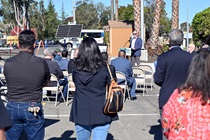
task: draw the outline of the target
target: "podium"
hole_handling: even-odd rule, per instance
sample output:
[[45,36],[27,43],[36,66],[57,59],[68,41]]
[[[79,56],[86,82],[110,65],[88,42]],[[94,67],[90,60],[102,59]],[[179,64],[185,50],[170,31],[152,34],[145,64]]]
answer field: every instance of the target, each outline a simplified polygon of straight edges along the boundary
[[148,51],[146,50],[141,50],[141,54],[140,61],[144,61],[147,62],[148,60]]
[[126,56],[129,56],[130,58],[131,54],[131,48],[120,48],[120,50],[124,50],[126,52]]
[[[148,51],[146,50],[141,50],[141,54],[140,61],[144,61],[147,62],[148,60]],[[127,58],[130,60],[131,60],[131,48],[121,48],[118,50],[124,50],[126,53]]]

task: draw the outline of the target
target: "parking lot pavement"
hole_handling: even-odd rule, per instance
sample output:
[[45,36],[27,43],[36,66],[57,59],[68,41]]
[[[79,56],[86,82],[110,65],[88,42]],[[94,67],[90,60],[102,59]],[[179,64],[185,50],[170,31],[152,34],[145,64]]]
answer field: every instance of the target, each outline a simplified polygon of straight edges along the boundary
[[[142,96],[142,93],[137,93],[137,100],[131,101],[130,99],[125,101],[123,110],[119,114],[119,120],[112,123],[108,136],[107,140],[161,140],[161,129],[159,121],[158,97],[157,96],[159,89],[156,85],[152,92],[149,88],[147,96]],[[46,121],[46,129],[45,140],[76,140],[76,136],[73,122],[69,122],[69,116],[71,107],[70,103],[67,107],[64,102],[55,107],[53,102],[47,102],[44,106],[45,117]]]

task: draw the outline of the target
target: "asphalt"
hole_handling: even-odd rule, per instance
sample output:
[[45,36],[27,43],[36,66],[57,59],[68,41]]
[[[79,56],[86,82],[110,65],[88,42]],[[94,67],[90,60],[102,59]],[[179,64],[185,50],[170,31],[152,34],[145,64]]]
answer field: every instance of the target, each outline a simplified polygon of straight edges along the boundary
[[[159,121],[158,97],[159,87],[155,86],[151,91],[148,87],[148,93],[144,97],[141,91],[137,93],[137,100],[132,101],[127,99],[124,104],[124,107],[122,111],[118,113],[119,115],[119,120],[112,123],[109,132],[107,140],[161,140],[161,129]],[[71,108],[71,102],[67,107],[65,103],[61,103],[57,106],[54,106],[54,102],[46,102],[44,106],[44,110],[46,122],[45,125],[46,125],[45,129],[46,133],[45,136],[45,140],[76,140],[75,128],[73,123],[69,121],[69,116]]]
[[[144,97],[141,91],[136,91],[137,95],[137,100],[132,101],[127,99],[124,104],[124,107],[122,111],[118,113],[119,115],[119,120],[112,123],[108,135],[107,140],[161,140],[161,127],[159,121],[158,97],[159,89],[155,84],[151,91],[150,87],[147,89],[148,93]],[[65,103],[61,103],[57,106],[54,106],[54,102],[44,102],[45,125],[45,140],[76,140],[75,128],[73,123],[69,121],[69,116],[71,108],[71,102],[67,107]],[[8,52],[0,55],[4,59],[5,59],[10,57]],[[41,48],[37,56],[43,57],[43,51]],[[11,56],[16,54],[20,51],[16,50],[12,50]],[[52,46],[53,50],[60,46]],[[27,140],[23,135],[22,140]]]

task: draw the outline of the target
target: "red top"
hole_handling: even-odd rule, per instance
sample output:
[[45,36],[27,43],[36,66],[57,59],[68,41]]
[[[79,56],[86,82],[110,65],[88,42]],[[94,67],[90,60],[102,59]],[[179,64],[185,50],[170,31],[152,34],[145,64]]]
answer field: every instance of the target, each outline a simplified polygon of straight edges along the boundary
[[162,124],[164,129],[164,133],[169,140],[205,140],[210,139],[210,108],[209,101],[205,106],[201,105],[200,97],[193,98],[191,97],[192,93],[192,91],[188,91],[184,90],[179,93],[177,88],[173,93],[163,109],[163,115]]

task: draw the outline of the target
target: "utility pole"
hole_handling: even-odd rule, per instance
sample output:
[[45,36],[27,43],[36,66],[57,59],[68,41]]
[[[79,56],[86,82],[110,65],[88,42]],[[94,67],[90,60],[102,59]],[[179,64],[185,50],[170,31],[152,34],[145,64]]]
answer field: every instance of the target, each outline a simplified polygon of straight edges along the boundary
[[115,20],[118,21],[118,0],[115,0]]
[[76,22],[76,16],[75,12],[76,8],[75,0],[72,0],[72,4],[73,14],[73,23],[75,26]]
[[187,49],[188,51],[189,39],[189,25],[188,16],[189,4],[189,0],[187,0]]
[[145,43],[144,33],[145,29],[144,31],[144,0],[141,0],[141,33],[142,45],[143,43],[142,48],[144,48],[144,41]]
[[111,19],[113,22],[114,18],[114,0],[111,0]]

